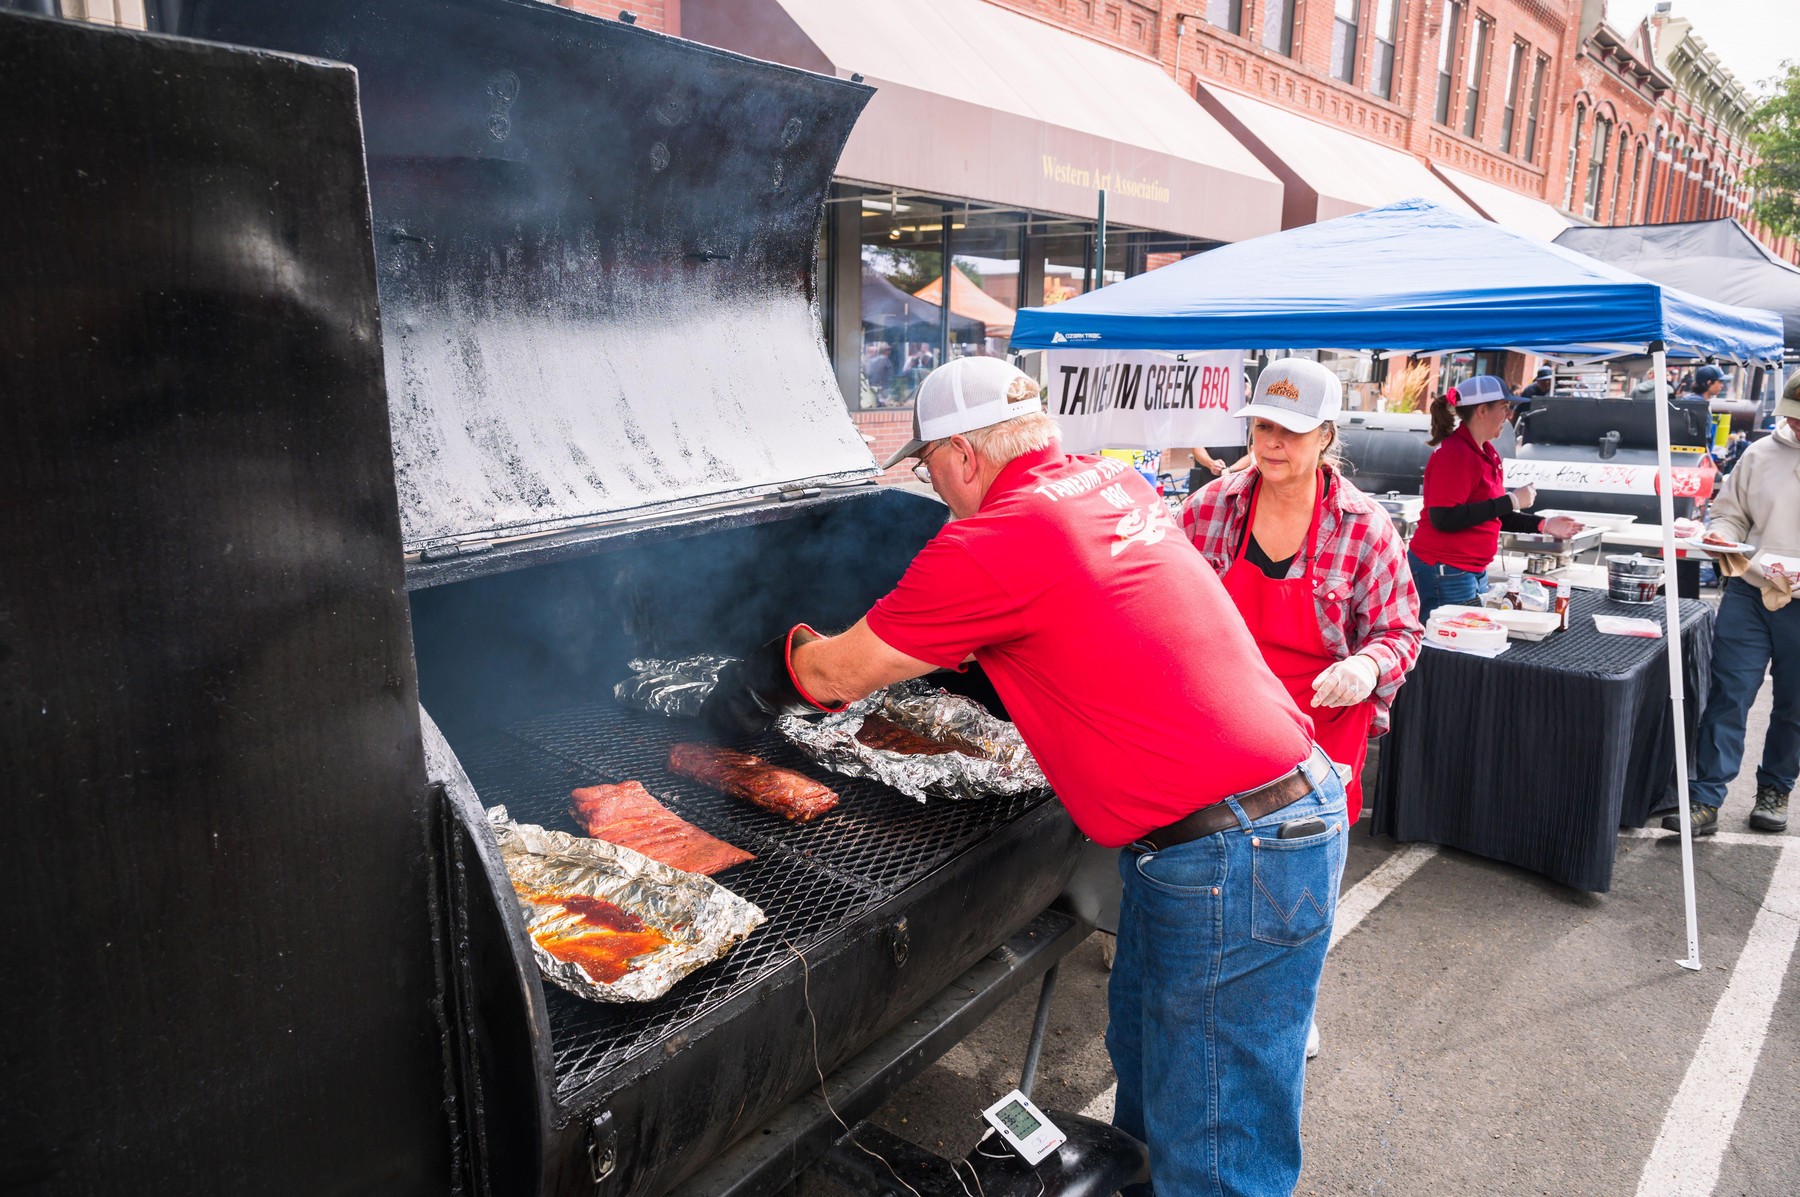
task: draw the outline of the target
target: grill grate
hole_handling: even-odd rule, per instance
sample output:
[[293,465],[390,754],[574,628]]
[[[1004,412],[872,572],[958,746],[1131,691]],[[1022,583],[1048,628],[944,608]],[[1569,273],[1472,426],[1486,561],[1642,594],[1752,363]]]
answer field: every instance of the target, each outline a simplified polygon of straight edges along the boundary
[[681,817],[759,858],[718,875],[718,882],[762,908],[770,920],[723,960],[686,978],[660,1001],[635,1005],[596,1004],[545,986],[558,1091],[568,1096],[695,1019],[708,1007],[775,971],[790,959],[788,943],[805,952],[855,916],[903,889],[995,829],[1048,799],[1045,795],[922,804],[870,780],[846,778],[817,767],[772,733],[742,747],[770,761],[824,781],[842,796],[838,808],[811,824],[797,824],[668,772],[668,746],[700,731],[695,724],[623,709],[609,702],[578,707],[518,723],[501,733],[457,746],[458,756],[485,805],[505,804],[515,820],[580,834],[568,811],[570,789],[603,782],[639,781]]

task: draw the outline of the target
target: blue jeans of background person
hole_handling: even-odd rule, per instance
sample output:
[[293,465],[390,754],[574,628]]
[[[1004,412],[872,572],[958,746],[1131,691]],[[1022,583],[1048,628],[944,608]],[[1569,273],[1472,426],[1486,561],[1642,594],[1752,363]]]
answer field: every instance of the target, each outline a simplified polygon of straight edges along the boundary
[[[1305,798],[1252,823],[1234,799],[1229,799],[1240,826],[1160,851],[1122,850],[1119,863],[1124,892],[1109,998],[1107,1045],[1118,1080],[1114,1124],[1150,1145],[1152,1184],[1158,1197],[1290,1197],[1301,1168],[1300,1120],[1307,1036],[1334,917],[1347,834],[1345,789],[1320,752],[1306,766],[1315,787]],[[1322,835],[1279,840],[1280,823],[1315,816],[1328,824]]]
[[1772,612],[1763,607],[1760,589],[1736,577],[1725,585],[1713,634],[1711,679],[1697,737],[1694,774],[1690,786],[1690,801],[1714,807],[1722,805],[1728,785],[1739,772],[1744,747],[1747,713],[1760,689],[1766,671],[1772,664],[1773,704],[1760,765],[1756,773],[1757,786],[1773,786],[1784,794],[1793,789],[1800,766],[1800,602]]
[[1486,572],[1475,572],[1451,566],[1427,564],[1409,551],[1407,559],[1419,598],[1419,618],[1422,624],[1435,607],[1442,605],[1479,605],[1480,596],[1486,591]]

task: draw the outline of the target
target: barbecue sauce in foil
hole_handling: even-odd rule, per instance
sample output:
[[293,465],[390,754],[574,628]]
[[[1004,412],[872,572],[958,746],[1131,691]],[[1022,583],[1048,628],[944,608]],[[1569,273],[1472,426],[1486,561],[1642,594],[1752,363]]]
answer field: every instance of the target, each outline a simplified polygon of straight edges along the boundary
[[634,969],[633,960],[667,945],[672,941],[634,915],[603,899],[575,894],[535,893],[528,896],[535,905],[562,907],[566,917],[555,917],[532,929],[533,939],[557,960],[577,965],[597,984],[612,984]]

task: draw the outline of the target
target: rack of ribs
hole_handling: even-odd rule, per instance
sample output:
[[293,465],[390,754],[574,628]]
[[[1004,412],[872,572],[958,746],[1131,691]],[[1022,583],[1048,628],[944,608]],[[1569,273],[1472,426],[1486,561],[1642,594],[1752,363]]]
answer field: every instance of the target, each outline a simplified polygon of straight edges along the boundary
[[833,790],[797,772],[775,766],[755,756],[707,744],[675,743],[668,754],[670,771],[730,795],[744,799],[796,822],[810,822],[834,808],[840,799]]
[[590,837],[626,847],[681,871],[710,875],[754,859],[753,855],[713,836],[676,816],[635,780],[614,784],[605,784],[573,789],[570,813]]

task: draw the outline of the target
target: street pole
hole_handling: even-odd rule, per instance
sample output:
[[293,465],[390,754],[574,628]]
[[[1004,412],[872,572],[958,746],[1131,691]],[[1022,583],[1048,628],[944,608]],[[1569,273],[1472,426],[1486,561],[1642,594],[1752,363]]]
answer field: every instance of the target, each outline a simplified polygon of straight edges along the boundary
[[1663,583],[1665,607],[1665,635],[1674,731],[1685,914],[1688,956],[1678,965],[1693,972],[1700,970],[1686,739],[1680,613],[1675,574],[1673,486],[1665,345],[1661,341],[1652,343],[1655,390],[1655,415],[1658,444],[1658,493],[1663,545]]
[[1095,248],[1096,263],[1094,289],[1104,286],[1104,277],[1106,266],[1106,207],[1107,191],[1103,188],[1098,191],[1097,226]]

